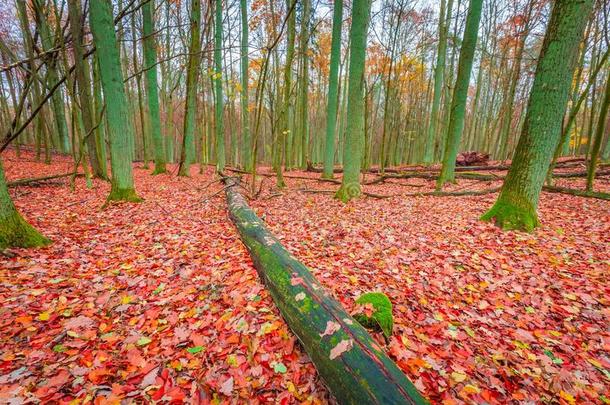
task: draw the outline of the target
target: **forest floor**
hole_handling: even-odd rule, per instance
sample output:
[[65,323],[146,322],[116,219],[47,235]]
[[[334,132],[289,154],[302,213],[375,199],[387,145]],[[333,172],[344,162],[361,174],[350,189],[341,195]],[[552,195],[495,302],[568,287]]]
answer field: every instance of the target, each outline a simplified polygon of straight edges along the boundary
[[[330,397],[309,359],[278,314],[228,216],[222,185],[215,180],[211,166],[202,174],[193,166],[191,178],[162,175],[153,177],[139,163],[135,170],[137,192],[146,200],[140,204],[113,204],[102,210],[110,185],[96,180],[89,191],[83,178],[77,178],[73,192],[67,178],[10,189],[18,208],[30,222],[55,242],[49,247],[37,250],[12,250],[13,257],[0,255],[0,402],[20,403],[19,398],[43,403],[95,398],[95,404],[112,404],[122,400],[201,403],[230,402],[326,403]],[[502,231],[477,219],[492,205],[498,193],[480,196],[363,198],[344,206],[329,194],[302,190],[335,190],[339,185],[317,182],[315,173],[291,172],[287,176],[309,177],[315,180],[286,178],[289,188],[278,193],[269,177],[264,181],[259,198],[249,202],[287,248],[301,260],[350,312],[362,291],[384,291],[394,304],[395,330],[389,344],[377,339],[425,396],[435,403],[535,401],[567,403],[608,403],[610,380],[610,202],[543,192],[539,213],[543,225],[532,234]],[[55,158],[51,166],[36,162],[30,153],[19,159],[11,151],[2,155],[9,180],[70,172],[72,166],[68,158]],[[433,190],[433,181],[409,178],[364,187],[367,192],[387,195]],[[480,189],[498,186],[502,183],[462,180],[448,189]],[[557,181],[560,186],[583,187],[582,179]],[[610,191],[608,176],[595,182],[597,190]]]

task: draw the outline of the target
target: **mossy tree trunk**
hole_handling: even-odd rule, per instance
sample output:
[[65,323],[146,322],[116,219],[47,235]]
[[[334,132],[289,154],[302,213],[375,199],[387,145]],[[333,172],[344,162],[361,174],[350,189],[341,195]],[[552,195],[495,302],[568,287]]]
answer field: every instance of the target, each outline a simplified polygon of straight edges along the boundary
[[569,95],[571,82],[578,53],[578,47],[582,37],[586,22],[592,9],[592,0],[573,1],[569,0],[557,0],[554,5],[543,43],[529,100],[523,127],[511,166],[497,201],[494,205],[481,219],[486,220],[495,220],[496,224],[504,229],[533,230],[539,223],[536,211],[545,176],[560,137],[562,121]]
[[97,54],[103,91],[105,99],[112,172],[111,191],[107,201],[129,201],[136,202],[141,200],[137,195],[134,187],[131,151],[135,132],[126,97],[118,45],[116,40],[112,10],[111,0],[92,0],[90,4],[90,23]]
[[298,338],[337,401],[346,404],[426,404],[425,400],[413,385],[358,322],[354,320],[314,277],[307,268],[285,249],[267,229],[264,224],[248,206],[246,200],[238,191],[237,180],[228,177],[226,192],[230,215],[252,257],[255,266],[285,320]]
[[48,245],[50,241],[42,235],[28,223],[25,220],[18,212],[11,199],[8,190],[2,162],[0,159],[0,249],[15,247],[20,247],[24,248],[37,247]]
[[363,115],[364,111],[363,88],[367,37],[371,6],[371,0],[362,0],[354,3],[352,14],[352,25],[350,31],[350,52],[347,110],[347,124],[344,149],[344,172],[341,186],[335,196],[342,201],[346,202],[361,195],[360,173],[364,142],[364,122]]
[[482,0],[471,0],[466,19],[466,23],[463,40],[460,52],[456,82],[451,105],[449,124],[447,129],[442,168],[437,184],[437,190],[441,189],[445,182],[454,182],[455,162],[457,155],[463,129],[468,91],[476,44],[478,37],[478,31],[482,8]]
[[436,59],[436,63],[434,71],[434,81],[433,98],[427,135],[425,145],[423,161],[428,164],[433,162],[434,157],[434,146],[438,127],[439,113],[445,69],[447,48],[447,42],[449,18],[451,16],[453,0],[450,0],[447,6],[447,0],[441,0],[439,18],[439,40]]
[[610,74],[607,79],[604,96],[600,110],[596,131],[591,148],[588,168],[586,188],[587,191],[592,191],[594,179],[603,137],[610,105]]
[[337,119],[338,99],[339,67],[341,56],[341,33],[343,18],[343,0],[334,0],[332,37],[331,42],[331,51],[329,73],[329,79],[326,124],[326,136],[324,162],[322,178],[329,179],[333,178],[333,172],[335,149],[336,127]]
[[84,129],[85,142],[89,153],[89,158],[94,176],[103,179],[109,179],[104,166],[100,161],[100,155],[96,141],[96,134],[93,132],[96,125],[95,115],[93,111],[91,86],[89,65],[87,61],[83,59],[84,52],[83,47],[82,13],[80,0],[68,0],[68,6],[70,25],[70,30],[73,41],[75,76],[78,92],[77,92]]
[[249,83],[248,64],[248,39],[249,35],[248,18],[248,7],[247,0],[240,0],[241,24],[241,38],[240,57],[241,91],[240,97],[241,109],[242,147],[242,161],[246,171],[252,170],[252,150],[250,130],[249,99],[249,91],[248,87]]
[[194,136],[196,109],[196,98],[199,70],[199,63],[201,59],[200,53],[201,47],[200,43],[201,21],[201,4],[200,0],[191,0],[190,27],[190,41],[186,83],[186,95],[184,119],[183,130],[183,139],[180,158],[179,172],[178,176],[189,176],[189,170],[194,158]]
[[154,151],[155,168],[152,175],[166,173],[166,164],[163,138],[161,132],[161,126],[159,100],[157,84],[157,57],[153,13],[153,1],[152,0],[142,4],[143,20],[143,27],[144,63],[147,99],[148,103],[148,120],[153,143]]
[[223,31],[222,6],[222,0],[215,0],[215,28],[214,51],[215,81],[215,126],[216,148],[216,171],[220,173],[224,172],[226,159],[225,152],[224,126],[223,115],[223,108],[224,100],[222,84],[222,53]]
[[[68,128],[65,113],[65,106],[63,96],[61,90],[57,89],[51,98],[55,129],[60,143],[60,150],[64,153],[70,153],[70,146]],[[48,6],[44,0],[34,0],[32,4],[34,7],[36,24],[39,33],[44,52],[52,50],[54,40],[47,20]],[[57,53],[48,54],[46,61],[47,67],[47,76],[49,86],[54,86],[58,81]]]

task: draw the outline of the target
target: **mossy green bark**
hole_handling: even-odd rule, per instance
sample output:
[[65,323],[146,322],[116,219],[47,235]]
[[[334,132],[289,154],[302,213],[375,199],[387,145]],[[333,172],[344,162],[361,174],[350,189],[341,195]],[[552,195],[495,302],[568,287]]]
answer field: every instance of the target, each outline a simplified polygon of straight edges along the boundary
[[603,138],[610,106],[610,75],[607,80],[604,96],[600,110],[596,131],[590,153],[590,157],[589,161],[586,188],[587,191],[592,191],[594,179]]
[[536,211],[545,176],[550,165],[553,153],[559,141],[563,117],[567,103],[580,41],[593,4],[592,0],[575,1],[569,0],[557,0],[554,4],[551,16],[544,39],[529,100],[523,127],[512,163],[497,201],[490,210],[481,219],[495,222],[504,229],[513,229],[531,231],[539,224]]
[[143,20],[144,49],[145,79],[148,107],[148,119],[153,142],[155,166],[152,175],[167,173],[166,166],[165,155],[163,138],[161,132],[161,128],[159,98],[157,86],[157,65],[156,43],[154,34],[153,11],[153,1],[152,0],[142,4]]
[[135,131],[125,93],[121,63],[115,32],[114,21],[112,13],[112,5],[110,0],[93,0],[90,4],[90,22],[97,53],[102,86],[106,104],[107,124],[109,138],[112,174],[112,190],[107,201],[139,201],[135,193],[131,153]]
[[352,25],[350,31],[350,52],[347,111],[348,120],[347,124],[344,149],[344,173],[341,186],[336,194],[336,198],[346,202],[361,195],[360,176],[364,143],[364,109],[363,86],[367,37],[371,6],[371,0],[363,0],[354,3],[352,15]]
[[467,97],[474,56],[478,35],[479,24],[482,10],[482,0],[471,0],[467,15],[463,40],[460,51],[457,76],[451,106],[449,124],[447,130],[442,169],[437,184],[437,190],[441,190],[445,182],[455,182],[455,163],[462,134],[464,125]]
[[199,63],[201,59],[200,53],[201,9],[201,4],[200,0],[191,0],[190,31],[191,41],[189,47],[189,53],[186,83],[186,95],[184,119],[183,130],[183,139],[180,157],[179,176],[189,176],[189,172],[190,166],[194,159],[194,136],[196,109],[196,97],[199,72]]
[[337,401],[342,404],[425,404],[426,400],[420,395],[415,387],[359,323],[346,312],[339,302],[320,284],[307,268],[285,249],[267,229],[264,224],[248,206],[244,197],[240,195],[237,180],[226,178],[226,193],[230,216],[251,256],[255,267],[283,317],[298,338]]
[[441,0],[439,19],[439,40],[434,73],[434,78],[433,99],[427,136],[426,138],[423,161],[427,164],[432,163],[434,156],[434,147],[436,136],[438,130],[439,112],[442,93],[446,60],[446,55],[448,28],[452,12],[452,8],[453,0],[449,0],[448,7],[445,0]]
[[15,247],[28,248],[46,246],[52,242],[43,236],[24,219],[19,213],[13,203],[8,192],[6,180],[4,173],[2,162],[0,160],[0,249]]
[[242,136],[242,152],[244,168],[247,171],[251,170],[253,161],[252,154],[252,144],[250,131],[249,100],[249,91],[248,87],[249,83],[248,64],[248,39],[249,35],[248,16],[248,7],[247,0],[240,0],[241,29],[240,60],[241,86],[240,100]]
[[343,0],[335,0],[333,8],[333,23],[331,45],[331,51],[329,73],[329,80],[326,125],[326,136],[324,162],[322,178],[329,179],[333,179],[333,168],[334,164],[336,129],[338,102],[338,91],[339,79],[338,75],[341,56],[341,31],[343,19]]
[[225,153],[224,125],[223,116],[223,108],[224,102],[222,84],[222,42],[223,38],[222,4],[222,0],[215,0],[215,30],[214,63],[216,76],[215,77],[215,127],[216,149],[216,171],[220,173],[224,172],[226,158]]

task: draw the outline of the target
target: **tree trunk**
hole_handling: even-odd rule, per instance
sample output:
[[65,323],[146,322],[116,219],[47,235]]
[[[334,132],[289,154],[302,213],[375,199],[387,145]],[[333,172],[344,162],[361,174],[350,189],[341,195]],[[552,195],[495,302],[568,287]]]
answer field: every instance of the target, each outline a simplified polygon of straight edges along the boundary
[[610,74],[607,79],[606,88],[599,115],[595,136],[591,147],[590,156],[588,167],[588,171],[586,189],[588,191],[592,191],[599,154],[606,125],[606,122],[610,105]]
[[186,95],[184,119],[183,130],[183,139],[180,158],[179,172],[178,176],[189,176],[190,165],[193,161],[194,155],[194,134],[196,110],[196,98],[198,79],[201,47],[200,43],[201,17],[201,5],[200,0],[191,0],[190,31],[190,41],[186,85]]
[[153,12],[153,1],[151,0],[142,4],[143,20],[143,35],[145,80],[148,105],[148,120],[153,142],[154,150],[155,168],[152,174],[154,175],[166,172],[166,165],[163,138],[161,134],[161,128],[159,98],[157,84],[157,61],[156,42],[154,33]]
[[367,36],[371,6],[370,0],[363,0],[354,3],[352,15],[352,24],[350,32],[350,53],[347,115],[349,119],[347,123],[346,137],[344,149],[344,173],[341,186],[335,196],[342,201],[346,202],[361,195],[360,178],[360,173],[364,139],[363,126],[363,115],[364,109],[363,90],[364,68],[366,57],[366,50]]
[[20,247],[24,248],[37,247],[48,245],[51,241],[47,239],[29,224],[25,220],[18,212],[11,199],[8,190],[2,163],[0,159],[0,249],[12,247]]
[[223,173],[225,166],[225,143],[224,134],[223,105],[224,101],[223,97],[222,80],[222,49],[223,37],[222,0],[215,0],[215,32],[214,61],[216,77],[215,78],[215,90],[216,95],[215,104],[215,125],[216,147],[216,172]]
[[241,95],[240,93],[241,109],[242,147],[243,162],[245,170],[248,171],[252,169],[252,150],[250,130],[249,99],[248,50],[248,38],[249,34],[248,19],[248,7],[247,0],[240,0],[241,22],[241,26],[242,30],[241,35],[240,61],[241,79]]
[[112,175],[112,186],[108,201],[127,201],[138,202],[142,200],[137,196],[134,185],[130,146],[134,137],[134,127],[129,112],[128,104],[126,99],[118,45],[116,40],[112,10],[111,0],[92,0],[90,4],[90,23],[99,64],[102,86],[105,98],[110,148]]
[[335,138],[337,118],[338,99],[339,65],[341,57],[341,33],[343,18],[343,0],[335,0],[333,14],[333,23],[331,45],[331,51],[329,73],[329,80],[326,125],[326,139],[325,144],[324,167],[322,178],[328,179],[333,178],[333,173],[335,146]]
[[445,68],[448,28],[449,21],[452,11],[453,0],[448,0],[447,11],[445,8],[447,0],[441,0],[439,19],[439,40],[437,52],[436,63],[434,71],[434,82],[433,99],[427,136],[426,139],[423,162],[427,164],[432,163],[434,156],[434,146],[437,130],[437,125],[439,118],[439,112]]
[[481,219],[486,220],[495,220],[496,224],[505,229],[533,230],[539,223],[536,211],[544,179],[561,132],[562,119],[567,103],[580,41],[588,18],[592,8],[592,0],[577,1],[557,0],[554,5],[543,43],[522,131],[511,166],[499,197],[495,204]]
[[238,230],[242,240],[248,249],[259,274],[287,323],[298,338],[332,393],[339,403],[352,404],[377,403],[392,404],[425,404],[426,400],[419,394],[414,386],[371,337],[318,282],[306,267],[292,256],[266,228],[264,224],[248,206],[243,196],[239,194],[236,179],[227,178],[227,199],[231,218]]
[[80,0],[68,0],[68,7],[70,22],[70,27],[73,43],[75,74],[78,90],[78,96],[84,129],[85,141],[88,149],[90,161],[94,176],[103,179],[108,179],[105,168],[100,161],[100,155],[96,141],[96,135],[94,131],[96,124],[93,111],[89,65],[87,61],[83,59],[83,47],[82,14]]
[[445,182],[454,182],[455,160],[457,156],[461,136],[464,126],[464,120],[470,77],[475,49],[477,41],[479,24],[482,8],[482,0],[471,0],[466,20],[464,36],[460,52],[456,82],[451,108],[451,112],[447,134],[447,139],[444,151],[443,163],[441,173],[437,185],[437,190],[441,189]]

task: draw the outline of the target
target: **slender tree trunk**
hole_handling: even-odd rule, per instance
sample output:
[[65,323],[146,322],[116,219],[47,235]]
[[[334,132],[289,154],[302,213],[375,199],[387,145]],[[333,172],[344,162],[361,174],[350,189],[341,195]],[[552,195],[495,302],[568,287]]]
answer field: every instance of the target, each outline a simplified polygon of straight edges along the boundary
[[561,132],[562,119],[567,103],[576,60],[578,55],[578,47],[582,37],[586,22],[592,9],[592,0],[575,1],[569,0],[557,0],[554,4],[544,39],[525,118],[524,124],[515,155],[496,204],[481,218],[486,221],[495,220],[496,224],[505,229],[533,230],[539,223],[536,211],[545,176]]
[[441,189],[446,181],[454,182],[455,160],[457,156],[461,136],[464,126],[464,120],[470,77],[475,49],[477,41],[479,24],[482,8],[482,0],[471,0],[466,20],[466,25],[458,65],[458,70],[451,108],[451,114],[447,134],[447,141],[445,147],[442,169],[437,184],[437,190]]
[[592,141],[593,141],[590,152],[590,157],[588,167],[586,190],[592,192],[594,179],[603,137],[610,105],[610,76],[609,74],[607,81],[603,100],[601,106],[595,135]]
[[335,0],[334,3],[330,62],[326,125],[326,136],[324,162],[324,170],[321,178],[332,179],[333,175],[335,138],[337,118],[338,98],[338,87],[339,79],[338,74],[341,55],[341,33],[343,18],[343,0]]
[[[60,148],[63,153],[69,153],[70,147],[68,129],[65,114],[65,109],[64,102],[61,90],[59,88],[53,95],[51,99],[54,116],[54,123],[60,143]],[[44,52],[50,51],[53,47],[53,38],[47,20],[45,0],[33,0],[36,22],[40,36]],[[49,85],[52,86],[58,81],[57,60],[57,54],[50,54],[46,59],[47,69],[47,74]]]
[[242,151],[244,167],[246,171],[251,170],[252,162],[252,150],[250,130],[249,99],[249,94],[248,55],[248,39],[249,35],[248,18],[248,7],[247,0],[240,0],[241,22],[241,26],[242,30],[241,35],[240,61],[241,79],[241,95],[240,93],[241,108],[242,143],[243,143]]
[[75,70],[75,74],[78,90],[78,96],[84,129],[85,142],[88,149],[90,162],[94,176],[103,179],[108,179],[107,173],[103,170],[103,166],[100,162],[100,154],[97,147],[96,138],[94,131],[96,124],[93,113],[90,74],[88,62],[83,59],[83,52],[82,14],[80,0],[68,0],[68,7],[70,22],[70,29],[73,41],[73,47]]
[[441,100],[443,81],[445,73],[446,55],[448,28],[449,20],[452,10],[453,0],[448,0],[448,5],[446,6],[447,0],[441,0],[439,18],[439,39],[435,69],[434,70],[434,88],[432,106],[425,146],[423,162],[427,164],[432,163],[434,156],[434,143],[438,129],[437,126],[439,118],[439,109]]
[[201,5],[200,0],[191,0],[190,31],[190,41],[186,85],[186,95],[184,119],[183,132],[183,141],[181,150],[179,170],[178,176],[189,176],[190,166],[193,161],[194,151],[194,134],[196,110],[196,98],[198,79],[201,47],[200,43],[201,27]]
[[152,174],[154,175],[166,172],[165,154],[163,140],[161,133],[161,126],[159,100],[157,84],[157,61],[156,42],[154,33],[153,12],[153,0],[143,3],[142,9],[143,13],[144,57],[144,63],[147,99],[148,101],[148,120],[153,142],[154,150],[155,168]]
[[112,175],[112,186],[108,201],[129,201],[138,202],[142,200],[137,196],[134,186],[132,162],[129,148],[134,137],[134,127],[129,115],[129,110],[124,88],[119,51],[115,33],[111,2],[110,0],[92,0],[90,4],[90,22],[97,53],[103,90],[105,99],[109,135]]
[[350,118],[347,123],[347,129],[344,156],[344,172],[340,189],[336,192],[336,197],[342,201],[346,202],[361,195],[360,174],[364,137],[363,128],[363,112],[364,108],[363,91],[364,68],[366,57],[366,50],[367,36],[371,6],[370,0],[362,0],[354,3],[352,15],[352,23],[350,34],[349,88],[347,114]]
[[215,0],[215,33],[214,62],[216,75],[215,82],[215,91],[216,95],[215,106],[215,124],[216,146],[216,172],[223,173],[225,166],[225,145],[224,132],[223,109],[223,104],[224,100],[223,95],[221,72],[222,72],[222,43],[223,37],[222,4],[222,0]]

